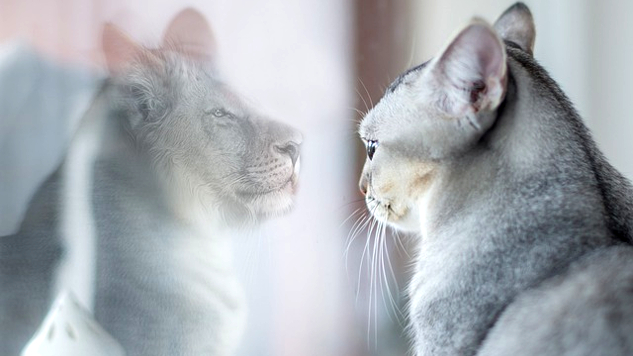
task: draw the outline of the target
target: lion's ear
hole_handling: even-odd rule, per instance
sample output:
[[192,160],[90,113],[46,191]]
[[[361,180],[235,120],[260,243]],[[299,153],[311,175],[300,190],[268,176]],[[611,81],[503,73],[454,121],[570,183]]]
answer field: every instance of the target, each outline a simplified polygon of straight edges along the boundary
[[216,42],[213,33],[209,24],[200,12],[192,8],[187,8],[176,15],[168,27],[164,36],[163,45],[168,46],[173,45],[175,49],[192,58],[204,61],[213,61],[216,53]]
[[158,66],[161,62],[153,53],[137,43],[125,33],[117,27],[109,22],[104,25],[102,36],[102,45],[105,56],[108,69],[113,75],[121,72],[133,62],[140,62],[152,66]]

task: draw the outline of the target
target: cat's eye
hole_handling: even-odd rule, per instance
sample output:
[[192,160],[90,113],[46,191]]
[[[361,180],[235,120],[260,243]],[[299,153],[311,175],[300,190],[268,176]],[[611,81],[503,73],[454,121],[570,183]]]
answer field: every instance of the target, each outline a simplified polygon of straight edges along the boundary
[[368,140],[366,145],[367,151],[367,155],[370,160],[372,159],[378,146],[378,141],[374,140]]

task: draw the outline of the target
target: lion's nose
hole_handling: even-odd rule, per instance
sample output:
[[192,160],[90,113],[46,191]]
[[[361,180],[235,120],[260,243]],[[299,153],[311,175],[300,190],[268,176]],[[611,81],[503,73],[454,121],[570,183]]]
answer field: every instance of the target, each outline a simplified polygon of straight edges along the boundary
[[275,145],[275,148],[279,153],[286,154],[291,158],[293,166],[294,166],[299,156],[300,150],[300,145],[297,143],[291,141],[281,145]]

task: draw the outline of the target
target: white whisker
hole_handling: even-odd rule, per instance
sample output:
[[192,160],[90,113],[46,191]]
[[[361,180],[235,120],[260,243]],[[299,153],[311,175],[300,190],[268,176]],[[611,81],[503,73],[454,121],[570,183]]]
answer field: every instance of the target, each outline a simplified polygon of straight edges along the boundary
[[373,102],[370,94],[367,88],[362,80],[362,79],[359,78],[359,80],[365,91],[370,102],[371,108],[368,108],[367,111],[368,111],[375,106]]
[[[355,89],[356,92],[359,96],[363,103],[365,107],[365,113],[369,111],[370,109],[367,102],[364,97],[358,90],[359,89]],[[360,82],[360,79],[359,80]],[[362,84],[362,81],[361,82]]]

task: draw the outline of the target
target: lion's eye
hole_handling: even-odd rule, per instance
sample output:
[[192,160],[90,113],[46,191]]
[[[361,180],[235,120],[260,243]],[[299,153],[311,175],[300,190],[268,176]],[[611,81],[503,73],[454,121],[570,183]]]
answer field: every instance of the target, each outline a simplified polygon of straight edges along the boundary
[[223,117],[228,115],[228,114],[225,110],[220,108],[217,108],[212,111],[212,115],[218,118]]
[[378,141],[374,140],[368,140],[367,143],[366,147],[367,149],[367,155],[370,160],[372,159],[378,146]]
[[230,112],[220,107],[212,107],[205,110],[204,109],[204,113],[207,115],[211,115],[216,118],[230,117],[234,116]]

